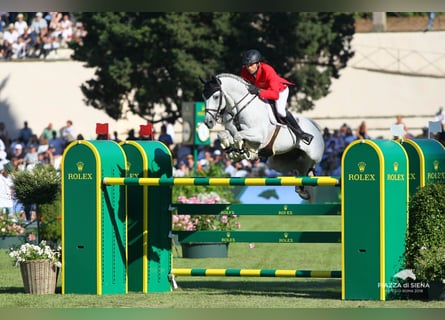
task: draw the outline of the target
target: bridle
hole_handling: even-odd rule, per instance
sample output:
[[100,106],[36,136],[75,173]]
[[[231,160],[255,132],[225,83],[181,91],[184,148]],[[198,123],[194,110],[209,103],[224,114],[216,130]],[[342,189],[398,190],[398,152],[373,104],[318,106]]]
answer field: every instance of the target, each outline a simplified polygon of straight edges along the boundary
[[[220,80],[215,77],[216,80],[214,84],[212,84],[213,89],[212,93],[207,91],[207,94],[204,94],[204,99],[208,99],[212,96],[217,92],[221,93],[220,94],[217,108],[206,108],[206,112],[218,123],[223,124],[232,121],[236,121],[241,113],[257,96],[256,94],[241,107],[239,107],[242,102],[250,95],[248,91],[238,102],[233,102],[233,99],[223,91]],[[230,109],[226,112],[232,117],[229,119],[223,119],[223,114],[225,113],[226,105],[230,105]],[[223,104],[223,98],[225,102],[223,106]]]

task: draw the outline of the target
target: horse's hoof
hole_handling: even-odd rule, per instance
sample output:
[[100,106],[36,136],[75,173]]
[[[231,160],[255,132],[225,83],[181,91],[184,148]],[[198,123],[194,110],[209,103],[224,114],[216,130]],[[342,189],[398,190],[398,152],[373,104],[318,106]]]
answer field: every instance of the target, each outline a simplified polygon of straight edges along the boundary
[[309,192],[305,189],[298,186],[296,187],[295,188],[295,192],[304,200],[309,200],[311,197]]
[[235,162],[237,162],[241,160],[242,158],[242,156],[237,152],[231,152],[227,155],[229,159]]
[[241,150],[243,149],[243,140],[235,140],[234,143],[235,148]]
[[227,149],[231,148],[230,141],[227,139],[223,140],[221,140],[221,146],[223,149]]
[[252,161],[257,160],[258,158],[258,154],[254,152],[248,151],[246,153],[246,159]]

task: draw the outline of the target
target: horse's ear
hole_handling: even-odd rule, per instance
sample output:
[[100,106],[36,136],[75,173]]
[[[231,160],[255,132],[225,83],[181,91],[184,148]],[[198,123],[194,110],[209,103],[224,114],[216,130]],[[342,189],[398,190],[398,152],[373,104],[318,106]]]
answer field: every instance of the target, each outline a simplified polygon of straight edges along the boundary
[[216,83],[220,85],[221,85],[221,80],[215,76],[211,76],[213,77],[211,78],[212,82]]
[[206,82],[200,75],[199,77],[200,81],[204,84],[206,84],[207,80]]

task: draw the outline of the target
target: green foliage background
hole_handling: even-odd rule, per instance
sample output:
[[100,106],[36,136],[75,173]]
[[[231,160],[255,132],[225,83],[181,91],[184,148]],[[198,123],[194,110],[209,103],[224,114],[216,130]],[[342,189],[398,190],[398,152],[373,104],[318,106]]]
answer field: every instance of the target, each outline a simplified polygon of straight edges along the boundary
[[[290,88],[290,96],[296,101],[293,112],[312,109],[316,100],[328,94],[332,78],[339,77],[339,70],[345,67],[348,60],[353,54],[350,44],[354,33],[354,13],[312,12],[277,12],[257,13],[241,12],[85,12],[76,14],[76,20],[81,21],[88,32],[82,43],[75,43],[70,46],[74,49],[73,59],[85,62],[86,67],[95,68],[95,77],[82,84],[81,89],[88,104],[105,112],[115,120],[125,116],[125,104],[134,113],[154,123],[167,119],[173,123],[181,116],[181,103],[185,101],[201,101],[202,84],[198,77],[206,78],[224,72],[239,74],[241,67],[241,55],[246,49],[257,48],[263,54],[265,61],[273,65],[279,74],[296,84]],[[164,107],[162,114],[155,114],[154,107],[158,104]]]

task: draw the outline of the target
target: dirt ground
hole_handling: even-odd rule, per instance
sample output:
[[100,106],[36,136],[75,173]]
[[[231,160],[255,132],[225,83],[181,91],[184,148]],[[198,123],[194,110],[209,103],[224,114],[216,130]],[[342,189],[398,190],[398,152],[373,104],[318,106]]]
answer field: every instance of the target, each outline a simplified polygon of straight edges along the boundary
[[[427,31],[428,17],[426,16],[415,16],[413,17],[387,17],[386,22],[386,32],[404,32]],[[361,19],[356,21],[356,32],[359,33],[373,32],[372,19]],[[445,30],[445,15],[436,15],[433,25],[433,30],[427,32],[441,30]]]

